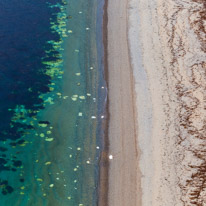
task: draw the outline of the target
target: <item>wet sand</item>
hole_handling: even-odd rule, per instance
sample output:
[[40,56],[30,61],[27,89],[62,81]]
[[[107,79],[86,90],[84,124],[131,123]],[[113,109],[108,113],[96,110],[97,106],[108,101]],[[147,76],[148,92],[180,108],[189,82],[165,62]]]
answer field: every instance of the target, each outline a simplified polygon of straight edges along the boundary
[[135,99],[134,82],[131,64],[130,61],[128,43],[128,15],[127,13],[128,1],[116,0],[108,1],[107,15],[108,13],[108,23],[107,27],[108,31],[107,44],[108,66],[108,79],[109,119],[108,135],[109,137],[109,155],[113,155],[113,159],[109,161],[109,178],[108,201],[108,205],[112,206],[117,205],[121,206],[126,205],[140,205],[141,200],[139,199],[141,193],[140,186],[140,174],[138,166],[139,151],[137,141],[137,127],[136,114]]

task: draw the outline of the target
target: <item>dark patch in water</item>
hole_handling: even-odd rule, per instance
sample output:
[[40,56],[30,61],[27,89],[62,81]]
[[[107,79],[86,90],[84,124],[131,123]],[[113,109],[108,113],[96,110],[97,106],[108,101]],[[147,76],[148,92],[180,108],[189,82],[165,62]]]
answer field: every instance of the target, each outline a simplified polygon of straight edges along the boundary
[[24,179],[22,178],[18,180],[21,182],[24,182]]
[[13,160],[13,164],[15,167],[19,167],[23,164],[22,163],[21,161],[17,161]]
[[4,147],[0,147],[0,151],[3,152],[7,151],[8,149]]
[[0,158],[0,171],[9,170],[11,169],[7,166],[5,166],[7,163],[6,159],[2,158]]
[[48,121],[39,121],[39,124],[45,124],[49,125],[51,123]]

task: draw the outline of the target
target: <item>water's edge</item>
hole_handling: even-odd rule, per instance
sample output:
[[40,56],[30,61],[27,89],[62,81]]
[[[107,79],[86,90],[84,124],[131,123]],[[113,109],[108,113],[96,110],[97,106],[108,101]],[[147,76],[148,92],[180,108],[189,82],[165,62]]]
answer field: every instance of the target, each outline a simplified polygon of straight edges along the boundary
[[108,204],[108,190],[109,184],[108,180],[109,172],[109,163],[108,159],[109,145],[109,138],[108,134],[109,122],[110,117],[109,110],[108,90],[108,83],[109,79],[108,72],[108,32],[107,28],[108,22],[108,15],[107,11],[108,5],[108,0],[104,0],[104,5],[103,12],[104,10],[103,16],[102,35],[102,39],[104,47],[104,78],[106,82],[107,88],[107,94],[105,108],[106,117],[106,121],[103,126],[104,130],[103,142],[103,146],[99,165],[100,167],[99,189],[99,191],[98,206],[107,206]]

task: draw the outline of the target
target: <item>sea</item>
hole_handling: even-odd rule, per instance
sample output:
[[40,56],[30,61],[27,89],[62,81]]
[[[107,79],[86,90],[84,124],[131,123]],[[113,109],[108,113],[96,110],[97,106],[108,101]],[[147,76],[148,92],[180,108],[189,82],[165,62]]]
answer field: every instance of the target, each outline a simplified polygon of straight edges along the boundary
[[93,206],[97,205],[99,193],[99,171],[100,157],[103,145],[104,133],[104,126],[106,119],[105,111],[107,91],[104,75],[104,53],[102,37],[103,6],[105,0],[2,0],[0,4],[0,206]]

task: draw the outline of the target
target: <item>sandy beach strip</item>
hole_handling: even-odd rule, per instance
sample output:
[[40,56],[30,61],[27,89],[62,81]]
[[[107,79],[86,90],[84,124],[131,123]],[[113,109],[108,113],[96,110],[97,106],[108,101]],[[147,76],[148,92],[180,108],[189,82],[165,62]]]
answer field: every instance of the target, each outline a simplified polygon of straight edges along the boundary
[[107,201],[102,201],[101,206],[125,206],[129,205],[136,206],[143,206],[206,205],[205,195],[206,187],[205,182],[205,128],[204,124],[206,120],[205,107],[205,64],[205,22],[205,4],[203,0],[198,1],[190,0],[186,3],[175,0],[170,0],[166,2],[162,0],[114,0],[107,2],[108,6],[106,11],[108,16],[106,45],[107,62],[106,66],[108,86],[108,108],[109,114],[108,137],[109,143],[104,158],[108,159],[109,154],[113,156],[112,160],[105,161],[107,167],[109,162],[109,170],[105,174],[105,191],[109,191],[104,196]]
[[[177,205],[181,206],[206,205],[205,167],[206,163],[205,156],[205,124],[206,120],[205,99],[205,78],[206,59],[205,46],[205,12],[206,8],[204,0],[183,2],[176,0],[138,0],[113,0],[106,2],[104,24],[105,64],[108,87],[108,104],[109,120],[107,125],[105,150],[102,156],[102,164],[104,169],[100,176],[101,181],[100,188],[100,206],[172,206]],[[108,159],[110,154],[114,159]]]
[[109,145],[109,150],[108,155],[112,155],[113,159],[109,160],[109,173],[108,179],[105,178],[108,184],[107,197],[107,202],[101,200],[99,205],[110,206],[141,205],[141,192],[140,183],[141,175],[138,166],[139,153],[137,141],[137,129],[136,112],[135,99],[134,82],[132,68],[130,62],[128,43],[128,15],[127,11],[128,5],[128,1],[116,0],[106,2],[105,14],[109,15],[105,18],[107,25],[107,38],[106,36],[107,44],[106,48],[107,64],[107,71],[106,75],[108,83],[108,100],[109,122],[108,129]]

